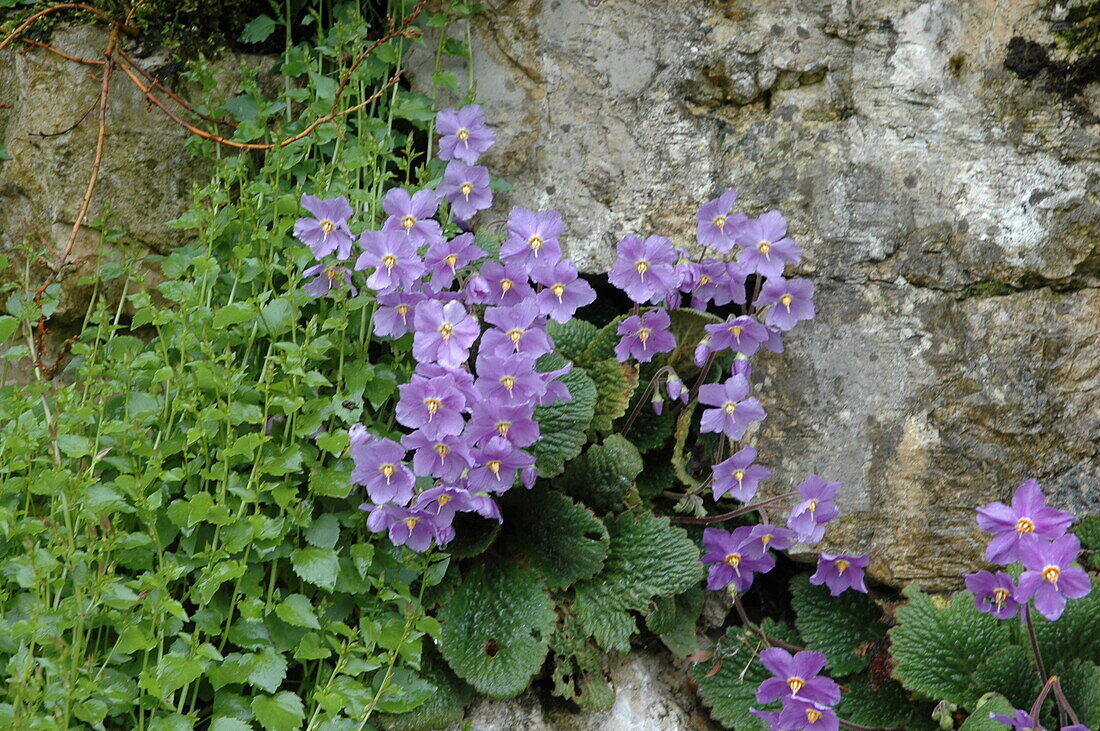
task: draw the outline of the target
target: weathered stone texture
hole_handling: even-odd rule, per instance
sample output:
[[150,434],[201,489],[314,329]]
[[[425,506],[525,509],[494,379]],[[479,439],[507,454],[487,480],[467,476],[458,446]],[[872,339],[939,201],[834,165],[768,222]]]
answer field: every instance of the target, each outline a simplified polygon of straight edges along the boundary
[[972,509],[992,499],[1005,499],[1022,479],[1035,475],[1068,509],[1100,510],[1100,221],[1097,206],[1100,128],[1096,121],[1098,84],[1083,86],[1074,98],[1048,91],[1041,68],[1025,82],[1004,66],[1014,36],[1051,44],[1049,20],[1032,0],[837,1],[496,0],[474,26],[478,95],[501,139],[486,164],[515,185],[506,202],[563,211],[569,251],[588,272],[605,271],[614,258],[614,243],[626,233],[661,233],[689,245],[695,206],[731,185],[750,214],[780,207],[806,252],[797,273],[816,281],[819,318],[791,333],[784,356],[758,358],[759,394],[770,414],[756,444],[777,474],[770,489],[781,490],[813,471],[848,483],[842,499],[845,517],[827,536],[830,548],[873,553],[873,577],[898,585],[915,579],[932,588],[951,588],[980,562],[981,544]]

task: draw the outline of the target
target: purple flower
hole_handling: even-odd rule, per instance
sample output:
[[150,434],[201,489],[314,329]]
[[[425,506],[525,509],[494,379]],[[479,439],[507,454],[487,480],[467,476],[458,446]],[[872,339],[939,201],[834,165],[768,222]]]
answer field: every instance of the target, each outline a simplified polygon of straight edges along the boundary
[[966,588],[974,595],[975,606],[978,611],[992,614],[996,619],[1009,619],[1016,616],[1019,610],[1019,603],[1015,600],[1016,587],[1012,577],[1004,572],[992,573],[985,570],[965,575]]
[[502,436],[493,436],[482,448],[473,450],[474,467],[467,474],[467,482],[471,489],[487,491],[493,493],[503,493],[513,486],[518,472],[532,466],[535,462],[534,457],[520,449]]
[[545,330],[545,320],[535,302],[529,299],[511,307],[494,307],[486,310],[484,316],[486,321],[497,327],[484,333],[478,352],[498,356],[506,356],[511,353],[523,353],[537,357],[550,352],[553,347]]
[[720,196],[700,206],[696,215],[698,221],[696,238],[701,246],[713,248],[720,252],[725,253],[731,250],[735,242],[733,234],[739,219],[745,219],[744,214],[737,214],[731,218],[730,212],[738,194],[732,190],[727,190]]
[[425,299],[424,295],[420,293],[387,292],[378,295],[377,300],[378,306],[373,317],[373,330],[376,335],[397,338],[412,331],[413,314],[417,305]]
[[435,300],[427,300],[417,306],[414,317],[414,330],[413,357],[420,362],[436,362],[447,367],[458,368],[468,359],[470,348],[480,334],[480,326],[475,316],[469,313],[461,302],[453,301],[444,304]]
[[373,532],[388,532],[391,542],[396,546],[405,545],[413,551],[422,552],[428,549],[438,533],[434,520],[435,516],[426,511],[398,506],[392,503],[384,503],[380,505],[373,505],[365,503],[359,508],[370,512],[366,526]]
[[553,263],[558,261],[562,254],[558,240],[563,228],[560,214],[553,210],[535,212],[521,208],[515,208],[510,213],[507,228],[507,237],[501,247],[500,258],[507,263],[517,263],[528,268],[545,261]]
[[427,270],[431,277],[431,286],[436,292],[450,287],[458,269],[485,255],[485,251],[473,244],[475,236],[471,233],[463,233],[448,241],[439,241],[429,247],[425,257],[425,262]]
[[[491,304],[503,307],[510,307],[532,298],[534,293],[528,282],[528,273],[522,266],[511,263],[505,265],[495,261],[488,261],[481,267],[480,280],[477,284],[476,291],[468,292],[468,301],[478,304]],[[475,284],[472,279],[467,289]]]
[[708,259],[699,264],[698,282],[692,291],[692,306],[697,309],[705,309],[707,303],[712,301],[717,306],[723,306],[730,303],[744,304],[746,299],[745,286],[745,276],[736,263],[724,263]]
[[573,366],[572,362],[567,362],[565,366],[559,369],[545,372],[539,374],[546,386],[546,390],[539,400],[539,405],[550,405],[562,401],[567,402],[572,400],[572,396],[566,384],[559,379],[571,371]]
[[747,397],[750,389],[747,379],[741,376],[731,376],[724,384],[706,384],[699,389],[699,402],[716,408],[704,410],[700,423],[700,431],[704,433],[723,433],[735,442],[740,441],[751,423],[763,420],[766,416],[764,409],[754,397]]
[[526,447],[536,442],[540,436],[539,425],[532,419],[534,404],[503,404],[498,401],[483,401],[476,403],[465,434],[475,443],[484,446],[493,438],[498,436],[504,438],[517,447]]
[[839,720],[834,710],[826,705],[810,702],[804,702],[792,697],[785,702],[779,716],[779,723],[782,728],[794,731],[839,731]]
[[751,527],[750,536],[755,539],[759,539],[764,549],[773,548],[777,550],[787,550],[796,543],[797,535],[790,529],[769,524],[759,524]]
[[[466,490],[460,487],[440,485],[426,490],[417,497],[415,508],[429,513],[435,516],[437,526],[442,525],[450,526],[456,512],[469,512],[474,509],[472,495]],[[441,544],[449,541],[440,541]]]
[[481,166],[470,166],[456,160],[448,163],[442,182],[439,187],[439,192],[443,194],[450,205],[456,217],[461,220],[468,220],[479,211],[490,208],[492,204],[492,194],[488,169]]
[[731,367],[731,375],[740,375],[747,379],[750,379],[752,370],[750,361],[743,358],[735,359]]
[[668,377],[666,384],[666,391],[670,400],[678,400],[686,404],[688,401],[689,391],[685,386],[683,382],[674,371]]
[[636,303],[656,302],[665,297],[669,290],[675,289],[676,280],[675,273],[676,254],[668,238],[652,236],[644,240],[636,236],[627,236],[619,242],[617,249],[618,257],[609,274],[609,282],[627,294]]
[[323,200],[310,195],[302,195],[301,206],[314,215],[314,218],[303,217],[297,220],[294,226],[294,236],[311,248],[315,258],[319,260],[336,251],[338,259],[345,260],[350,256],[353,238],[346,222],[354,212],[344,197]]
[[546,384],[535,370],[536,356],[523,353],[510,353],[503,356],[479,354],[477,362],[478,379],[475,383],[480,393],[486,398],[505,403],[514,402],[530,402],[538,400],[546,391]]
[[708,351],[715,352],[730,349],[747,357],[754,355],[762,343],[766,342],[769,337],[768,329],[753,317],[743,315],[721,323],[717,323],[705,326],[705,330],[709,335]]
[[713,481],[713,494],[715,501],[727,495],[746,504],[755,496],[759,482],[770,477],[773,473],[763,466],[754,464],[758,453],[752,446],[746,446],[727,459],[712,467]]
[[779,721],[780,711],[765,711],[750,707],[748,711],[764,721],[768,724],[768,731],[789,731],[791,730],[780,726]]
[[472,466],[472,459],[469,447],[459,435],[444,435],[434,439],[429,437],[418,429],[402,439],[402,444],[406,449],[414,450],[413,463],[414,472],[418,475],[435,477],[448,482],[454,482],[460,478],[464,470]]
[[737,244],[743,248],[741,262],[744,267],[769,279],[781,277],[786,263],[795,264],[801,259],[802,249],[791,239],[786,237],[787,223],[778,211],[773,210],[762,215],[757,219],[746,219],[739,221],[734,233]]
[[536,296],[536,301],[542,314],[550,317],[561,324],[567,322],[579,308],[592,303],[596,298],[595,291],[587,281],[578,277],[577,268],[571,260],[564,259],[554,263],[542,261],[531,269],[531,280],[545,287]]
[[1066,600],[1084,597],[1091,591],[1091,585],[1087,573],[1079,567],[1071,566],[1081,549],[1080,540],[1074,535],[1064,535],[1050,543],[1035,541],[1024,543],[1020,549],[1020,557],[1025,569],[1020,577],[1015,599],[1022,603],[1034,597],[1035,608],[1051,622],[1059,619],[1065,608]]
[[769,340],[763,344],[766,349],[774,353],[782,353],[784,350],[784,346],[781,333],[776,327],[769,327]]
[[707,588],[711,590],[720,590],[732,583],[738,591],[744,592],[751,586],[755,573],[766,573],[774,567],[774,559],[764,550],[760,541],[750,535],[752,529],[743,525],[731,533],[720,529],[708,528],[704,530],[703,545],[706,552],[701,558],[703,564],[712,564],[708,573]]
[[786,280],[780,277],[766,281],[756,304],[760,307],[774,305],[766,314],[765,321],[767,325],[776,327],[781,331],[791,330],[798,321],[812,319],[815,315],[815,308],[812,300],[814,288],[811,281],[804,279]]
[[824,584],[829,588],[831,596],[837,596],[846,590],[850,588],[863,593],[868,593],[864,580],[864,570],[869,562],[869,555],[854,556],[820,553],[817,571],[809,579],[810,583],[816,585]]
[[468,105],[458,110],[449,109],[440,111],[436,118],[436,128],[439,135],[439,158],[449,161],[456,159],[472,165],[476,162],[480,154],[489,149],[496,141],[495,132],[485,124],[484,113],[480,105]]
[[980,528],[995,535],[986,550],[986,557],[990,562],[1007,565],[1019,560],[1022,546],[1027,543],[1038,541],[1040,537],[1052,540],[1061,537],[1075,520],[1072,514],[1046,506],[1046,500],[1036,480],[1030,478],[1018,487],[1009,507],[998,501],[977,510]]
[[466,407],[466,400],[456,387],[454,379],[448,375],[426,378],[414,374],[408,383],[398,386],[400,396],[395,412],[397,421],[410,429],[420,429],[428,439],[438,439],[445,436],[462,434],[464,425],[463,412]]
[[359,242],[364,251],[358,258],[355,265],[355,270],[376,269],[367,279],[367,285],[378,292],[391,291],[399,286],[409,290],[415,289],[424,271],[424,266],[416,250],[416,245],[400,235],[384,231],[364,231]]
[[474,385],[474,377],[469,371],[461,367],[450,367],[420,360],[415,367],[415,373],[426,378],[433,378],[445,375],[453,378],[457,388],[466,400],[467,405],[472,404],[479,400],[480,396]]
[[671,323],[669,313],[661,308],[644,311],[640,316],[633,315],[620,322],[616,333],[622,336],[614,351],[618,360],[624,362],[632,357],[641,362],[649,362],[656,354],[672,351],[676,346],[675,338],[669,330]]
[[383,209],[389,216],[383,226],[383,231],[401,236],[416,247],[437,242],[443,238],[440,224],[432,218],[438,209],[440,195],[437,191],[430,189],[421,190],[411,195],[401,187],[388,190],[383,200]]
[[358,289],[352,284],[352,272],[348,268],[340,266],[327,266],[323,264],[317,264],[303,271],[303,277],[316,277],[302,288],[305,293],[313,297],[320,297],[328,295],[334,287],[338,289],[341,285],[347,287],[353,297],[358,294]]
[[366,487],[370,499],[376,503],[393,502],[404,505],[412,499],[414,478],[413,474],[403,462],[406,450],[394,441],[387,439],[375,439],[370,443],[352,451],[354,466],[351,476],[351,482]]
[[798,485],[797,491],[804,500],[793,508],[788,519],[788,527],[795,531],[802,542],[812,544],[821,540],[825,530],[824,525],[839,515],[839,510],[833,501],[843,482],[828,482],[816,475],[812,475]]
[[1032,729],[1038,728],[1042,731],[1043,727],[1039,725],[1038,721],[1025,711],[1014,709],[1012,716],[990,713],[989,717],[1005,725],[1010,726],[1016,731],[1032,731]]
[[759,656],[761,662],[775,677],[765,680],[758,688],[756,695],[758,701],[764,703],[782,699],[785,703],[789,699],[828,706],[834,705],[840,701],[840,690],[836,682],[829,678],[818,675],[826,664],[826,657],[822,653],[810,651],[801,651],[793,655],[780,648],[774,647],[762,651]]

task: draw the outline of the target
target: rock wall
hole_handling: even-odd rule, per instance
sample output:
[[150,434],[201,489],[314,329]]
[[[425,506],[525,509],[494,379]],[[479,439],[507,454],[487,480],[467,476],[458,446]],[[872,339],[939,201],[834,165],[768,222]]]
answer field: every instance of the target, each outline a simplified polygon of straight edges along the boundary
[[[569,252],[589,273],[607,270],[621,235],[660,233],[689,244],[695,206],[729,186],[739,190],[742,209],[754,214],[779,207],[806,252],[798,273],[816,282],[818,319],[792,333],[783,356],[760,358],[756,378],[769,416],[756,442],[775,475],[770,490],[782,491],[811,471],[845,482],[843,520],[828,533],[827,546],[849,552],[872,551],[872,576],[895,585],[916,580],[933,589],[954,588],[980,562],[982,541],[972,510],[992,499],[1005,499],[1025,477],[1037,477],[1061,506],[1078,511],[1100,510],[1100,263],[1098,202],[1100,86],[1082,69],[1094,68],[1050,48],[1052,15],[1037,0],[823,0],[488,0],[489,12],[473,23],[477,92],[501,141],[486,163],[516,187],[506,196],[512,204],[558,208],[565,217]],[[429,80],[431,59],[421,56],[412,69],[422,87]]]

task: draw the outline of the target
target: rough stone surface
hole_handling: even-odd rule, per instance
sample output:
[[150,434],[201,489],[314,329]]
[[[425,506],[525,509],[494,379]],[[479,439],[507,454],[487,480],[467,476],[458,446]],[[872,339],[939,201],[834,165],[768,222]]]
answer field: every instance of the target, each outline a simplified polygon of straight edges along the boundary
[[563,702],[546,702],[532,689],[515,699],[498,700],[481,698],[470,707],[463,723],[452,726],[451,731],[467,728],[479,731],[552,731],[685,731],[710,727],[704,720],[703,727],[694,722],[690,712],[694,702],[684,685],[685,671],[673,666],[667,653],[654,653],[638,650],[630,654],[612,671],[611,679],[616,695],[614,706],[606,711],[577,713]]
[[[0,53],[0,141],[13,159],[0,163],[0,251],[13,261],[11,271],[0,273],[5,279],[22,275],[26,242],[40,250],[43,239],[56,253],[45,253],[45,260],[54,261],[66,244],[84,195],[91,171],[98,123],[99,69],[72,63],[41,49],[26,50],[18,44]],[[115,71],[112,81],[103,161],[87,224],[80,230],[70,261],[75,262],[61,277],[61,301],[55,317],[63,321],[82,318],[93,285],[79,282],[97,269],[99,257],[118,260],[121,249],[130,249],[139,257],[151,252],[162,253],[183,242],[180,231],[164,225],[190,206],[192,185],[205,182],[210,167],[185,146],[189,135],[148,102],[120,69]],[[59,27],[50,42],[62,51],[81,58],[102,59],[108,34],[96,26]],[[219,84],[225,89],[234,89],[241,65],[271,63],[258,57],[229,55],[220,62]],[[110,209],[105,228],[125,231],[118,245],[106,242],[97,223]],[[153,55],[143,55],[137,59],[145,68],[155,68],[167,59]],[[32,282],[41,281],[47,271],[32,257]],[[155,268],[144,266],[138,272],[155,276]]]
[[1100,85],[1079,79],[1067,90],[1049,46],[1051,19],[1034,0],[839,1],[496,0],[473,27],[478,95],[501,139],[486,163],[515,186],[507,202],[562,210],[570,252],[588,272],[605,272],[624,233],[661,233],[691,244],[694,207],[729,186],[739,189],[741,208],[753,214],[780,207],[806,252],[798,274],[815,280],[819,317],[790,335],[786,355],[759,358],[756,379],[769,416],[755,442],[777,474],[769,489],[782,491],[811,471],[848,483],[841,502],[846,516],[827,534],[829,548],[871,553],[873,578],[897,585],[916,580],[934,589],[956,588],[960,572],[979,566],[982,541],[972,509],[992,499],[1005,499],[1024,478],[1036,476],[1062,507],[1100,510],[1100,218],[1097,213]]

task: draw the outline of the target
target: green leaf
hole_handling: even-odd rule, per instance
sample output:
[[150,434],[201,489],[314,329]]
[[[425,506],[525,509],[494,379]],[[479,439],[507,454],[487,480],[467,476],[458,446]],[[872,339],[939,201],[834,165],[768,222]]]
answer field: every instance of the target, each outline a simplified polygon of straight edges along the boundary
[[661,414],[657,414],[649,407],[644,405],[630,428],[625,434],[642,454],[646,453],[664,446],[675,430],[675,421],[672,408],[666,408]]
[[282,691],[273,696],[259,696],[254,698],[251,703],[251,708],[257,720],[266,731],[286,731],[300,728],[305,717],[305,713],[302,701],[297,695],[288,691]]
[[623,435],[615,434],[606,438],[603,443],[590,445],[584,455],[570,462],[565,473],[559,480],[560,487],[568,494],[602,513],[622,510],[627,492],[633,487],[635,478],[643,470],[643,462],[637,449]]
[[291,594],[275,608],[276,615],[285,622],[294,626],[319,629],[320,625],[310,600],[302,594]]
[[[596,399],[596,387],[583,369],[576,367],[560,379],[568,388],[572,398],[568,401],[537,407],[533,416],[540,426],[541,438],[533,447],[538,475],[545,478],[554,477],[564,470],[566,462],[580,454],[586,439],[586,433],[593,416]],[[546,372],[564,367],[568,362],[558,354],[548,354],[538,360],[539,372]]]
[[693,654],[697,648],[696,626],[702,610],[703,600],[703,591],[701,585],[695,585],[684,592],[673,597],[662,597],[656,601],[655,609],[646,618],[646,625],[651,631],[659,634],[662,641],[674,655],[683,658]]
[[990,714],[1013,716],[1014,706],[1002,695],[995,693],[990,693],[980,699],[974,711],[963,724],[959,727],[959,731],[1005,731],[1006,726],[995,719],[990,718]]
[[338,540],[340,531],[339,522],[337,516],[327,512],[315,519],[308,529],[303,533],[307,542],[314,546],[325,549],[332,549]]
[[706,335],[705,326],[722,322],[722,318],[710,313],[688,308],[680,308],[670,312],[670,330],[676,339],[677,347],[666,356],[665,364],[673,368],[681,379],[688,383],[699,373],[699,367],[694,364],[694,350]]
[[837,709],[840,718],[856,724],[878,728],[902,727],[912,731],[919,729],[933,729],[937,726],[931,719],[932,704],[912,701],[900,684],[892,681],[882,681],[876,689],[867,678],[862,674],[844,682],[847,689]]
[[529,492],[511,491],[502,505],[505,517],[502,539],[505,543],[505,555],[522,556],[531,567],[538,571],[552,590],[568,587],[576,581],[594,576],[602,567],[608,551],[609,539],[605,526],[592,512],[559,493],[540,488]]
[[677,478],[692,491],[697,492],[702,489],[703,482],[689,473],[687,463],[691,453],[687,451],[686,446],[687,439],[693,422],[693,416],[698,402],[693,400],[680,413],[677,419],[674,434],[673,452],[671,463]]
[[[10,316],[4,315],[0,317],[0,344],[5,343],[17,329],[18,325],[18,320]],[[0,151],[2,151],[2,147],[0,147]]]
[[603,327],[599,329],[586,348],[581,362],[593,362],[615,358],[615,347],[621,338],[617,331],[619,324],[625,319],[627,315],[620,315]]
[[252,656],[248,677],[250,683],[270,693],[274,693],[282,683],[287,674],[288,662],[271,648],[265,648],[263,651]]
[[339,562],[336,552],[330,548],[323,548],[314,546],[295,550],[291,555],[292,566],[295,573],[303,580],[330,591],[334,588],[339,571]]
[[1049,658],[1058,658],[1062,660],[1080,659],[1092,661],[1100,661],[1100,579],[1091,577],[1092,588],[1090,593],[1082,598],[1068,601],[1063,615],[1056,622],[1050,622],[1037,613],[1033,612],[1036,634],[1042,656]]
[[584,320],[575,317],[562,324],[552,320],[547,324],[547,333],[553,341],[556,350],[566,358],[572,361],[577,361],[582,358],[585,350],[594,338],[598,330],[596,326]]
[[610,539],[609,553],[602,572],[591,579],[575,584],[574,610],[587,629],[605,650],[628,651],[630,638],[637,628],[630,612],[634,611],[649,614],[654,598],[682,593],[701,580],[703,573],[697,548],[682,529],[670,525],[668,518],[659,518],[648,512],[636,511],[605,520]]
[[1100,665],[1094,662],[1082,661],[1073,661],[1068,663],[1060,663],[1051,670],[1060,676],[1062,687],[1068,701],[1078,715],[1079,719],[1088,729],[1100,729]]
[[[731,627],[720,641],[711,659],[697,664],[691,669],[691,677],[698,686],[700,696],[711,711],[712,717],[727,727],[743,731],[762,731],[768,727],[767,723],[748,712],[750,707],[759,707],[754,695],[760,683],[772,676],[757,659],[758,654],[767,647],[760,638],[739,627]],[[800,639],[795,631],[768,618],[761,623],[761,629],[769,636],[788,643],[797,643]]]
[[630,400],[638,383],[638,371],[635,365],[628,363],[620,363],[615,358],[591,363],[585,365],[585,371],[596,385],[597,397],[591,428],[598,433],[605,434],[611,431],[613,422],[626,414]]
[[[1100,514],[1082,517],[1074,527],[1072,532],[1077,535],[1083,546],[1082,563],[1091,569],[1100,569]],[[6,339],[0,335],[0,342]],[[4,318],[0,318],[1,323]]]
[[1019,645],[1011,645],[993,653],[974,669],[971,678],[971,691],[978,697],[989,691],[999,691],[1018,707],[1030,707],[1041,687],[1032,661],[1030,648]]
[[791,580],[792,606],[797,614],[795,625],[806,641],[807,648],[826,655],[831,675],[837,678],[862,669],[868,665],[867,657],[859,653],[860,648],[884,636],[886,632],[882,610],[865,594],[854,591],[846,591],[835,597],[831,596],[827,587],[811,585],[805,573]]
[[469,571],[464,581],[439,616],[442,626],[441,651],[451,668],[480,692],[496,697],[512,697],[521,692],[543,664],[555,617],[552,600],[535,572],[510,564],[482,561]]
[[435,691],[427,700],[409,712],[385,717],[383,726],[389,731],[423,731],[446,728],[461,721],[463,717],[465,708],[470,702],[472,695],[469,685],[454,674],[431,645],[426,645],[425,652],[426,660],[420,672],[421,677],[435,687]]
[[574,702],[583,708],[594,710],[609,708],[614,704],[615,693],[604,675],[605,655],[592,640],[581,622],[573,614],[566,614],[561,624],[555,631],[551,641],[551,650],[554,656],[551,675],[555,695]]
[[203,664],[195,659],[173,654],[168,654],[161,659],[156,668],[156,681],[157,687],[162,697],[170,694],[182,687],[192,682],[202,675],[203,669]]
[[889,631],[895,665],[894,676],[910,691],[920,693],[932,700],[944,699],[966,709],[974,708],[980,695],[972,689],[970,674],[991,655],[1008,646],[1008,628],[990,615],[978,612],[974,606],[973,596],[965,591],[956,593],[950,600],[942,600],[923,593],[915,583],[903,591],[909,601],[894,612],[899,625]]
[[244,302],[239,302],[226,305],[222,307],[215,313],[212,324],[215,329],[223,329],[231,325],[245,322],[256,316],[257,312],[253,306]]
[[272,18],[265,14],[261,14],[245,26],[239,40],[245,43],[258,43],[264,41],[274,32],[276,25],[276,21]]

